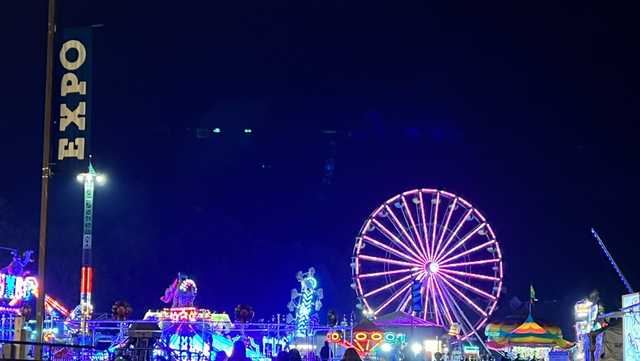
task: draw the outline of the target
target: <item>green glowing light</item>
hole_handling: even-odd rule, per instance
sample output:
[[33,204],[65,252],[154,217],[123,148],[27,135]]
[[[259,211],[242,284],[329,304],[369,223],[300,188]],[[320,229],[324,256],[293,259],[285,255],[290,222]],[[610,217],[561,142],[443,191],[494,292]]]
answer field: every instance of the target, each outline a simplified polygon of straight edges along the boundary
[[244,131],[245,134],[250,134],[252,133],[252,129],[248,128],[245,128]]
[[211,131],[214,133],[221,133],[221,129],[219,128],[215,128]]

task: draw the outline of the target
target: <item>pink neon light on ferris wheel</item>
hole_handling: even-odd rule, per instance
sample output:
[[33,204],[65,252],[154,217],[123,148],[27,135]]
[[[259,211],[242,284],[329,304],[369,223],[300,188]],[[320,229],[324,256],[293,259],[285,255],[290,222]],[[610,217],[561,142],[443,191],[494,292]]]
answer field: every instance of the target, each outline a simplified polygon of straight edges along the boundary
[[452,193],[433,189],[415,189],[393,196],[376,208],[367,219],[358,235],[353,257],[355,263],[352,267],[356,292],[359,298],[374,315],[393,310],[412,311],[410,286],[417,280],[423,284],[421,289],[423,310],[419,316],[444,326],[459,323],[463,331],[462,338],[468,337],[485,324],[490,314],[494,311],[502,286],[502,254],[493,230],[485,217],[471,203]]

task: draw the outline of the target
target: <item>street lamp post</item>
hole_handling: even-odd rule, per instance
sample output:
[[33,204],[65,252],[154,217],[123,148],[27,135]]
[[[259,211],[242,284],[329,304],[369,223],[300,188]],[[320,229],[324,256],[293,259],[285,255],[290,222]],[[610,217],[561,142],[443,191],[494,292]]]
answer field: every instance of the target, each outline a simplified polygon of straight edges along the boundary
[[93,311],[93,306],[91,300],[93,277],[92,254],[92,239],[94,190],[96,183],[101,186],[106,180],[105,176],[97,173],[91,163],[89,163],[88,172],[79,174],[76,179],[84,184],[84,197],[83,229],[82,248],[82,261],[81,274],[80,297],[80,302],[81,322],[80,326],[81,334],[84,343],[89,335],[88,322],[91,318]]

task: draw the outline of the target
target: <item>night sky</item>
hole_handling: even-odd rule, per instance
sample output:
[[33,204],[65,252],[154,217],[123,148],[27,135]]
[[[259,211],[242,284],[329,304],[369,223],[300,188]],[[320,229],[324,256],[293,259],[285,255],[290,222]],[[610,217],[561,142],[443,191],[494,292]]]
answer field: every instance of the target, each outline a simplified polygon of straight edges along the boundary
[[[640,98],[635,13],[619,4],[577,5],[503,3],[492,8],[483,3],[428,4],[331,1],[192,2],[126,1],[59,1],[59,27],[105,24],[95,30],[92,149],[97,169],[109,175],[108,185],[96,191],[94,246],[96,308],[108,312],[115,299],[128,299],[137,314],[162,306],[159,298],[178,271],[187,272],[199,283],[198,305],[231,313],[237,303],[253,304],[259,319],[286,312],[290,289],[297,286],[295,272],[315,266],[326,296],[324,309],[352,312],[356,294],[350,289],[350,259],[355,236],[369,213],[387,198],[406,190],[423,187],[444,189],[467,198],[487,216],[504,251],[506,293],[497,312],[507,314],[513,296],[526,300],[531,282],[540,300],[533,315],[563,326],[569,339],[573,303],[598,288],[609,311],[619,306],[624,287],[588,231],[595,226],[633,286],[640,287],[637,248],[639,153],[636,149]],[[45,61],[46,1],[14,1],[2,5],[2,74],[0,128],[0,245],[37,250]],[[71,307],[78,302],[82,220],[82,190],[73,170],[54,166],[51,195],[47,291]],[[3,263],[9,262],[9,254],[0,254]]]

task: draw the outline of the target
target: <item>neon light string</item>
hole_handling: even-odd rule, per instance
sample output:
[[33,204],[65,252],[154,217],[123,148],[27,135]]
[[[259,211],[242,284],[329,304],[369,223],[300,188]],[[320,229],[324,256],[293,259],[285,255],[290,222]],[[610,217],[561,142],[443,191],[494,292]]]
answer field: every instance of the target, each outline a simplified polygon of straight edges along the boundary
[[432,251],[429,244],[429,240],[428,233],[429,235],[425,214],[425,209],[424,205],[422,192],[418,192],[419,198],[419,207],[422,224],[423,231],[424,241],[427,251],[428,259],[432,259],[433,258]]
[[408,280],[412,278],[417,274],[420,272],[415,272],[411,274],[401,278],[395,281],[373,290],[363,295],[365,297],[369,297],[389,288],[390,288],[398,284]]
[[438,252],[434,255],[433,259],[438,259],[440,255],[443,251],[447,249],[447,247],[450,243],[456,236],[467,219],[472,210],[470,209],[468,210],[467,210],[463,216],[458,222],[453,232],[451,232],[447,240],[442,248],[438,250]]
[[447,259],[439,260],[439,264],[443,265],[448,263],[454,260],[462,257],[472,253],[481,249],[487,247],[496,243],[494,239],[484,243],[467,250]]
[[445,222],[441,230],[438,242],[438,245],[435,254],[439,254],[438,253],[440,249],[440,246],[444,238],[444,236],[447,230],[454,210],[457,205],[457,198],[454,198],[453,202],[449,205],[447,211],[445,219]]
[[438,278],[434,278],[434,283],[436,287],[436,291],[441,302],[445,310],[445,315],[450,325],[454,322],[452,318],[449,310],[445,301],[443,297],[442,290],[437,279]]
[[401,301],[396,309],[396,311],[404,311],[407,307],[411,298],[411,294],[408,290],[405,295],[403,301]]
[[452,253],[461,246],[472,237],[476,234],[483,228],[485,227],[486,223],[482,223],[476,227],[469,233],[462,238],[455,246],[450,249],[445,254],[438,257],[437,260],[439,260],[446,257]]
[[440,268],[444,268],[463,267],[473,265],[479,265],[492,263],[496,263],[501,261],[501,259],[497,258],[493,258],[495,259],[488,259],[458,263],[448,263],[444,264],[440,263],[439,266]]
[[421,251],[424,259],[428,261],[429,257],[424,246],[415,222],[407,203],[406,199],[403,195],[401,198],[404,209],[409,220],[414,234],[415,234],[419,248]]
[[400,261],[372,256],[363,254],[359,254],[357,257],[360,259],[362,259],[374,262],[381,263],[392,264],[401,266],[414,267],[416,266],[416,264],[402,261]]
[[493,300],[497,299],[492,295],[480,289],[454,277],[445,273],[443,273],[439,275],[443,277],[444,277],[456,283],[461,286],[466,288],[469,290],[492,300]]
[[374,219],[373,222],[387,237],[400,246],[408,252],[412,254],[416,259],[421,259],[421,257],[416,253],[412,250],[403,242],[379,222],[378,220]]
[[406,268],[395,270],[379,272],[370,273],[362,274],[358,275],[358,278],[364,279],[365,278],[369,278],[383,276],[389,275],[400,274],[418,270],[420,268],[418,267],[414,267],[412,268]]
[[[414,239],[409,234],[390,207],[387,204],[385,207],[390,216],[395,227],[399,228],[402,233],[405,237],[407,239],[410,241],[416,252],[419,252],[419,249]],[[417,257],[423,261],[427,261],[425,257],[421,255],[418,255],[421,257]]]
[[403,293],[408,290],[411,286],[412,282],[407,282],[407,284],[393,294],[393,295],[383,302],[381,306],[374,311],[374,315],[376,315],[390,304],[396,299]]
[[367,235],[365,235],[362,237],[365,242],[377,247],[383,250],[400,258],[402,258],[408,261],[416,262],[416,265],[420,265],[422,262],[417,259],[412,257],[409,255],[387,245]]
[[445,269],[441,269],[441,271],[449,274],[453,274],[472,278],[486,280],[495,281],[499,281],[500,279],[496,277],[479,274],[465,272],[452,270]]
[[436,318],[437,324],[442,324],[442,322],[440,314],[441,312],[439,306],[438,308],[438,303],[436,299],[435,278],[431,277],[430,276],[431,288],[431,295],[433,304],[435,308]]
[[485,317],[487,316],[483,309],[482,309],[465,295],[459,289],[449,282],[446,278],[442,277],[439,276],[441,275],[435,275],[441,280],[451,289],[463,300],[468,304],[476,311],[480,314]]
[[438,214],[440,202],[440,194],[438,191],[436,194],[436,200],[434,212],[434,217],[432,227],[432,233],[431,237],[432,243],[432,249],[436,249],[437,251],[436,242],[436,232],[438,225]]

